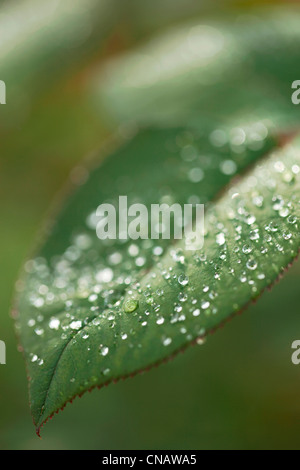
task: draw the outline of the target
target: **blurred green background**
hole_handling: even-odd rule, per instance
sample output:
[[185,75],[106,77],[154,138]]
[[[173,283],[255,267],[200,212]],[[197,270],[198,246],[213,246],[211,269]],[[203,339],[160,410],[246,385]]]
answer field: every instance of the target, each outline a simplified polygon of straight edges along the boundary
[[[159,1],[111,1],[101,23],[94,22],[95,34],[87,48],[83,39],[73,61],[64,66],[65,56],[42,69],[40,56],[33,51],[31,41],[21,37],[18,55],[9,62],[12,53],[2,54],[1,42],[6,43],[0,28],[0,80],[3,71],[15,79],[14,87],[27,105],[20,107],[12,105],[14,98],[7,79],[8,94],[7,105],[0,107],[0,255],[1,265],[0,302],[0,339],[7,343],[7,365],[0,366],[0,449],[223,449],[300,448],[300,367],[291,363],[291,343],[300,338],[299,319],[299,292],[300,266],[296,263],[281,282],[242,315],[207,340],[204,345],[191,348],[171,362],[152,371],[77,399],[43,428],[42,440],[36,438],[29,411],[25,368],[21,354],[17,350],[12,320],[9,313],[19,269],[32,246],[36,234],[53,198],[62,186],[72,168],[84,157],[99,148],[113,132],[115,126],[104,112],[99,114],[86,96],[86,85],[94,70],[112,56],[117,55],[163,30],[184,20],[201,18],[217,9],[232,10],[239,8],[247,10],[256,2],[171,0]],[[3,0],[0,4],[0,25],[19,9],[21,2]],[[23,49],[30,71],[28,82],[21,80],[26,74],[18,60]],[[42,88],[27,85],[42,79]],[[103,22],[103,34],[98,33]],[[34,7],[35,1],[25,2]],[[48,53],[58,54],[55,48]]]

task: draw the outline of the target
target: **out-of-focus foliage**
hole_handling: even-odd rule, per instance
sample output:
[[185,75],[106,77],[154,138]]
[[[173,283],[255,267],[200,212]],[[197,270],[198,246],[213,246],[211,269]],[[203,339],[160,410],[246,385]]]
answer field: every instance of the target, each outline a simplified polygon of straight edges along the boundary
[[23,121],[33,104],[33,100],[37,93],[47,89],[55,83],[55,79],[60,78],[67,72],[75,72],[91,55],[92,51],[99,50],[99,46],[108,35],[112,29],[114,21],[114,3],[107,0],[52,0],[48,1],[40,0],[25,0],[6,3],[1,7],[0,14],[0,51],[1,79],[7,83],[7,96],[9,107],[5,114],[1,113],[1,126],[14,126]]
[[134,50],[110,62],[94,80],[92,98],[94,102],[99,103],[101,111],[105,106],[109,114],[117,120],[131,120],[144,123],[163,123],[167,121],[182,123],[204,119],[218,120],[235,117],[244,120],[246,113],[254,115],[259,119],[269,119],[278,125],[285,126],[296,125],[300,120],[298,108],[291,103],[291,85],[297,75],[297,65],[300,61],[300,10],[276,8],[270,12],[264,9],[251,11],[251,16],[242,11],[217,19],[211,17],[186,25],[182,28],[175,27]]

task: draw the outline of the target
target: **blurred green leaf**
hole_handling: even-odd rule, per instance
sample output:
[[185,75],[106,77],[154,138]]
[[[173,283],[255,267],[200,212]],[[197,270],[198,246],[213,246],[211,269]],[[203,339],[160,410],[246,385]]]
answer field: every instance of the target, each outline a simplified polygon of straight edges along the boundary
[[230,117],[243,120],[247,113],[258,119],[269,119],[278,126],[294,126],[299,124],[299,109],[291,103],[291,84],[298,76],[298,65],[300,61],[300,9],[289,6],[269,9],[260,8],[249,11],[238,10],[219,18],[207,16],[181,27],[175,27],[120,57],[112,60],[95,76],[90,85],[91,101],[101,109],[106,108],[108,115],[117,122],[130,120],[146,124],[171,122],[178,125],[204,118],[212,120]]
[[6,3],[0,7],[0,22],[1,40],[0,45],[1,79],[7,83],[7,105],[4,114],[2,108],[0,118],[1,127],[21,122],[30,111],[38,94],[54,84],[56,79],[61,78],[64,74],[80,70],[80,68],[91,55],[93,51],[99,51],[105,38],[112,32],[112,26],[116,23],[117,9],[114,1],[104,0],[97,1],[93,0],[25,0]]
[[[299,166],[299,139],[258,163],[249,173],[229,186],[222,197],[215,198],[234,173],[238,173],[279,145],[268,134],[268,128],[260,122],[242,130],[246,143],[239,154],[231,146],[232,128],[204,130],[186,129],[144,130],[89,173],[82,166],[75,171],[81,185],[68,200],[52,228],[47,230],[47,240],[34,258],[25,264],[26,276],[18,285],[19,292],[17,327],[24,350],[29,377],[31,410],[37,430],[54,413],[74,397],[89,389],[135,373],[167,358],[197,339],[201,339],[255,298],[276,279],[296,256],[299,248],[299,203],[300,189]],[[148,207],[155,202],[184,203],[195,201],[208,203],[206,214],[206,232],[203,250],[187,251],[181,240],[174,244],[167,240],[101,241],[96,236],[95,211],[104,201],[117,205],[119,195],[128,195],[128,205],[139,201]],[[203,171],[202,182],[193,178],[196,169]]]

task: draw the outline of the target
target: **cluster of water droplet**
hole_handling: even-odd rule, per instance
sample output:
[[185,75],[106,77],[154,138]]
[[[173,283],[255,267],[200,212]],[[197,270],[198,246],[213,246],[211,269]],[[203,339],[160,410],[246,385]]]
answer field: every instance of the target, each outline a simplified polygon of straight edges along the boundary
[[[55,350],[59,356],[72,347],[92,372],[90,380],[79,383],[83,388],[99,382],[99,372],[108,380],[120,372],[124,375],[122,366],[126,359],[141,356],[141,365],[160,359],[164,353],[160,350],[173,351],[196,339],[201,344],[206,333],[232,313],[242,308],[249,299],[257,296],[295,256],[299,243],[299,198],[300,159],[298,149],[291,147],[259,164],[255,170],[230,189],[218,203],[207,209],[204,248],[198,251],[187,251],[182,240],[173,245],[167,240],[133,240],[100,241],[95,234],[95,211],[88,202],[81,224],[71,232],[69,242],[61,254],[39,256],[26,263],[26,283],[18,283],[21,299],[21,306],[25,312],[19,320],[25,340],[25,348],[32,366],[56,368]],[[201,195],[212,198],[217,191],[233,174],[263,152],[268,133],[263,122],[244,128],[237,128],[227,131],[217,129],[209,134],[207,145],[211,152],[208,157],[200,151],[203,137],[189,132],[180,133],[164,142],[164,148],[176,163],[176,178],[168,188],[153,188],[151,177],[149,189],[142,181],[141,185],[148,203],[153,203],[153,194],[158,192],[161,202],[173,200],[178,188],[180,202],[201,202]],[[111,186],[107,201],[117,202],[118,180]],[[131,192],[131,202],[142,201],[141,196]],[[167,158],[162,164],[162,174],[170,169]],[[224,149],[227,159],[221,154],[214,153],[215,148]],[[72,385],[77,380],[75,372],[69,380]],[[240,145],[243,151],[236,151]],[[128,179],[130,189],[133,183]]]

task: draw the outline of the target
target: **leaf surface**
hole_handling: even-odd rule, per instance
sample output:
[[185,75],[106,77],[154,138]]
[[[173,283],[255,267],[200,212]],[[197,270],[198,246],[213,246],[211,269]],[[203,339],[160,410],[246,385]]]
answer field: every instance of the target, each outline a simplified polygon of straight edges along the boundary
[[[31,410],[37,430],[54,413],[74,397],[95,386],[100,386],[144,369],[169,357],[192,342],[201,339],[255,298],[281,274],[297,255],[299,248],[300,153],[299,138],[281,148],[268,129],[261,121],[243,129],[246,136],[244,146],[239,153],[231,145],[232,127],[223,128],[223,146],[216,145],[215,130],[175,129],[143,130],[118,149],[99,166],[85,173],[82,169],[83,181],[64,206],[52,227],[47,229],[47,239],[35,257],[26,263],[24,279],[18,284],[19,292],[17,327],[24,351],[29,377]],[[97,237],[95,212],[100,203],[109,202],[118,207],[118,195],[128,195],[128,204],[142,203],[149,207],[155,203],[202,203],[206,205],[204,247],[200,250],[188,251],[182,241],[154,240],[100,241]],[[242,176],[220,193],[234,175],[241,172]]]

